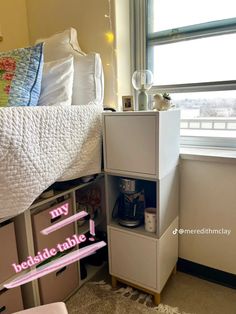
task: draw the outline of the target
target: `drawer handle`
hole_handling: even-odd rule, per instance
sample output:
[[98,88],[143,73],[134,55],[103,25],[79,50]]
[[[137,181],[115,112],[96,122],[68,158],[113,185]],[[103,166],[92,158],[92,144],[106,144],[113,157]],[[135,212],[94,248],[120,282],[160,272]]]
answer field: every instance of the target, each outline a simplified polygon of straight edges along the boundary
[[4,306],[0,308],[0,313],[5,311],[6,310],[6,306]]
[[1,295],[7,291],[9,289],[5,288],[0,291],[0,295]]
[[51,223],[53,223],[60,219],[61,219],[62,216],[60,216],[62,215],[58,216],[54,218],[51,219]]
[[58,276],[65,271],[67,267],[66,266],[60,269],[60,270],[56,272],[56,276]]

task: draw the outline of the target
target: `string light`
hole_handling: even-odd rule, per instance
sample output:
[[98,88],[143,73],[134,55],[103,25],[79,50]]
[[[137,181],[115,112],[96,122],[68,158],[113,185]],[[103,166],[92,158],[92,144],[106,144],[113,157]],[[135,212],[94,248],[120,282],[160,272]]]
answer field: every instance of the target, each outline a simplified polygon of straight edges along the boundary
[[112,32],[108,32],[105,34],[107,42],[109,43],[113,43],[114,41],[114,33]]
[[[111,57],[110,62],[107,62],[106,65],[108,69],[109,67],[109,72],[111,73],[112,79],[112,89],[114,97],[116,94],[117,96],[117,91],[116,84],[117,84],[115,71],[114,64],[114,56],[116,53],[114,46],[115,36],[113,31],[112,16],[112,11],[111,0],[108,0],[108,12],[104,14],[105,19],[108,21],[108,29],[106,33],[105,34],[105,38],[106,42],[110,45],[111,49]],[[115,108],[116,106],[116,104],[112,101],[110,104],[110,106]]]
[[114,36],[112,24],[112,18],[111,20],[112,13],[111,0],[108,0],[108,13],[103,16],[107,19],[108,19],[109,27],[108,33],[107,31],[105,35],[107,40],[110,43],[114,41]]

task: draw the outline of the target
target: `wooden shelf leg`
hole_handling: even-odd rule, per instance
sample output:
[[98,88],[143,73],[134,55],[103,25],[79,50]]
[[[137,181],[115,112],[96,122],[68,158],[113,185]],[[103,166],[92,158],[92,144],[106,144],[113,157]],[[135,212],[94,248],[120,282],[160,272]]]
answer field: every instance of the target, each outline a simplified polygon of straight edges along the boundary
[[111,275],[112,279],[111,277],[112,281],[112,288],[117,288],[117,281],[116,277],[112,276]]
[[154,303],[155,305],[159,305],[161,302],[161,294],[157,293],[155,293],[154,296]]
[[177,272],[177,265],[175,265],[172,272],[172,275],[175,275]]

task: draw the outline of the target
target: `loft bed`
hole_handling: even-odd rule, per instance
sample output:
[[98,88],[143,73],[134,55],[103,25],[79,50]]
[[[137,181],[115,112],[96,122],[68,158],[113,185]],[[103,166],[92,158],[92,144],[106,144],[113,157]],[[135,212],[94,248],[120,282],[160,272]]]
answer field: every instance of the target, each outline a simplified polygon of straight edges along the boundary
[[70,29],[62,33],[56,34],[44,42],[44,62],[50,62],[57,58],[64,58],[72,54],[74,58],[74,70],[73,91],[70,105],[62,105],[55,103],[49,106],[13,107],[0,108],[0,219],[16,216],[28,209],[38,196],[56,181],[65,181],[99,173],[101,172],[101,148],[102,126],[101,117],[103,109],[103,74],[101,60],[99,54],[84,54],[78,46],[77,35],[75,29]]

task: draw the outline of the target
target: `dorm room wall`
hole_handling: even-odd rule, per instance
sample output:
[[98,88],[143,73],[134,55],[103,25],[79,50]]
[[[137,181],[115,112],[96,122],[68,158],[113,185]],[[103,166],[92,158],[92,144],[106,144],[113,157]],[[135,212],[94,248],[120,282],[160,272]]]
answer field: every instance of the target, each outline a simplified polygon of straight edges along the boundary
[[29,39],[27,19],[26,0],[0,0],[0,29],[3,36],[3,41],[0,42],[0,51],[5,51],[10,50],[15,48],[24,47],[29,44]]
[[236,223],[236,209],[235,211],[236,197],[235,189],[236,183],[236,173],[235,160],[228,158],[201,158],[196,156],[192,158],[184,156],[181,161],[180,208],[180,228],[187,229],[200,229],[207,228],[216,229],[226,229],[231,230],[230,235],[202,234],[184,234],[179,237],[179,257],[197,263],[227,272],[236,275],[236,251],[235,249],[236,235],[235,227]]
[[115,0],[72,0],[68,1],[62,0],[42,0],[38,1],[26,0],[27,4],[29,32],[31,45],[37,38],[44,38],[70,27],[77,29],[79,42],[82,50],[86,52],[90,52],[94,51],[100,53],[103,63],[105,79],[105,97],[104,104],[107,106],[111,106],[115,107],[117,103],[117,90],[116,67],[116,54],[115,50],[116,46],[116,39],[113,44],[107,42],[105,34],[111,30],[109,23],[109,18],[104,17],[109,14],[109,1],[111,5],[112,30],[115,34]]

